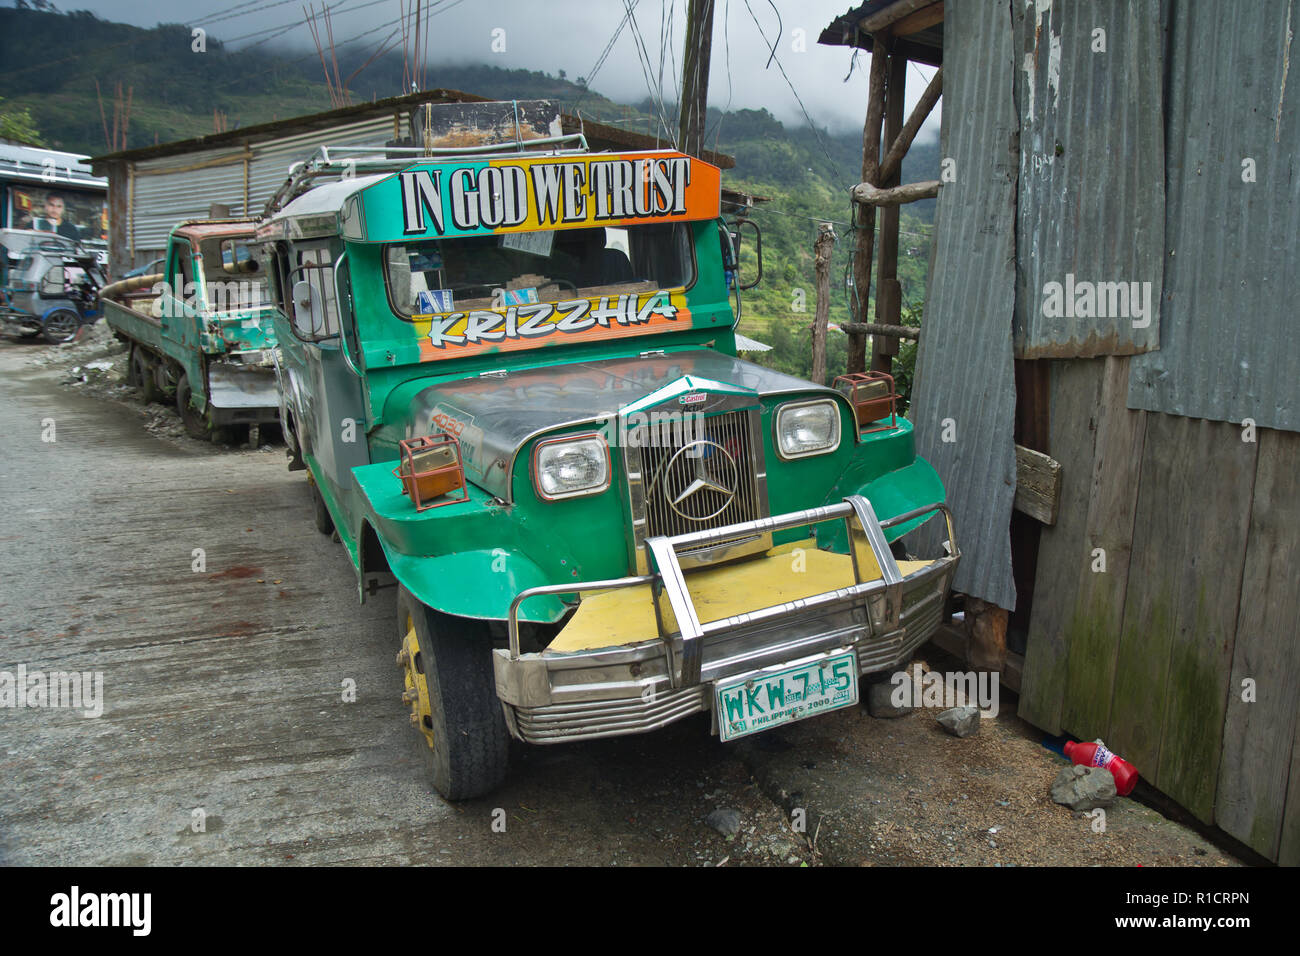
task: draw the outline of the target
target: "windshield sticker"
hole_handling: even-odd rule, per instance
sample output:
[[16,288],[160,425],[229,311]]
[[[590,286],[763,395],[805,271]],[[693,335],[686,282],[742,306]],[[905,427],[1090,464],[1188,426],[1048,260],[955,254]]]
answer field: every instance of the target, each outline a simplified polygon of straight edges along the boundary
[[683,294],[658,291],[639,295],[631,294],[509,306],[500,312],[477,310],[440,315],[416,315],[414,321],[420,333],[422,358],[429,359],[530,348],[541,345],[563,344],[575,340],[592,340],[662,331],[675,327],[691,327],[690,314]]
[[555,234],[554,229],[545,231],[510,233],[501,237],[500,245],[504,248],[540,257],[550,257],[554,246]]
[[420,290],[417,295],[417,309],[423,313],[446,313],[454,310],[454,298],[452,290]]
[[503,290],[503,303],[505,306],[516,305],[537,304],[539,300],[536,288],[520,288],[522,289]]

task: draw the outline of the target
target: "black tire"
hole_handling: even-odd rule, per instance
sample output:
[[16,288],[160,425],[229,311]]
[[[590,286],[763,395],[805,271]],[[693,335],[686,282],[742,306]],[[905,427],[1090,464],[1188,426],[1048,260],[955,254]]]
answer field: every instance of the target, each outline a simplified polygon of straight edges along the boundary
[[159,400],[161,396],[154,377],[153,364],[143,349],[138,346],[133,346],[131,354],[129,376],[132,384],[139,388],[142,401],[147,405]]
[[457,801],[485,795],[500,786],[508,771],[509,737],[501,704],[496,694],[490,643],[486,628],[476,621],[443,615],[421,604],[405,587],[398,586],[398,632],[406,656],[403,662],[404,683],[412,710],[412,722],[419,732],[417,740],[434,787],[446,800]]
[[67,309],[59,309],[45,318],[43,325],[43,335],[47,343],[54,345],[63,344],[73,340],[80,329],[81,323],[80,317],[77,313]]
[[187,374],[182,374],[176,388],[176,406],[187,433],[195,439],[209,440],[211,431],[206,415],[198,411],[191,403],[192,392]]
[[310,485],[313,501],[315,526],[322,535],[331,535],[335,529],[335,525],[319,489],[313,481]]

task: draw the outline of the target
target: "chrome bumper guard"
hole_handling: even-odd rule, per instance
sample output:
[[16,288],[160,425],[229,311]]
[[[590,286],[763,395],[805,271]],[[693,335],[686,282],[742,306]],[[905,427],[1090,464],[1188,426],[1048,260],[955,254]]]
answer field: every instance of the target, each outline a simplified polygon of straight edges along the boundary
[[[906,660],[938,627],[958,558],[952,514],[944,504],[929,505],[879,522],[867,498],[854,495],[840,503],[671,537],[652,537],[645,542],[658,572],[615,579],[532,587],[517,594],[508,614],[509,647],[493,650],[496,685],[511,733],[520,740],[540,744],[641,733],[660,728],[693,713],[712,711],[712,683],[772,666],[845,649],[856,651],[860,674],[883,670]],[[856,584],[707,623],[700,623],[677,552],[704,547],[742,535],[785,530],[835,520],[844,520]],[[521,653],[517,612],[524,601],[535,596],[594,592],[650,584],[652,588],[659,636],[639,643],[563,653]],[[884,530],[938,511],[946,520],[948,554],[904,577],[890,549]],[[882,573],[880,577],[864,582],[858,558],[862,536]],[[666,632],[660,597],[665,596],[677,622],[676,631]]]

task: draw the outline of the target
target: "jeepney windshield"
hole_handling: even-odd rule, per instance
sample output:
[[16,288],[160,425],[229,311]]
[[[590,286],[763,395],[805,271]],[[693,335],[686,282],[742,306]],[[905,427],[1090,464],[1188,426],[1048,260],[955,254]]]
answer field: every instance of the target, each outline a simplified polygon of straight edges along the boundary
[[475,236],[391,245],[386,248],[385,269],[391,303],[396,312],[407,320],[415,315],[504,308],[509,305],[562,301],[578,298],[631,294],[690,286],[694,280],[694,264],[688,227],[677,222],[626,227],[601,227]]

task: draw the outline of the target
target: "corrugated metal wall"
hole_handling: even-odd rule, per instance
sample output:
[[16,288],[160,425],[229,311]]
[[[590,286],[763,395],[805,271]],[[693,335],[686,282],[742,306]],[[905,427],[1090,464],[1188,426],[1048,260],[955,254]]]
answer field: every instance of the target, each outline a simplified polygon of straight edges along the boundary
[[[169,232],[181,219],[207,217],[212,203],[226,204],[234,215],[259,215],[266,200],[285,181],[291,164],[309,158],[320,145],[380,145],[394,137],[394,119],[390,113],[344,126],[257,143],[249,147],[188,153],[135,163],[132,190],[130,240],[137,263],[164,251]],[[410,134],[405,116],[400,121],[401,136]],[[246,162],[248,203],[245,211]]]
[[[266,201],[285,180],[292,164],[309,158],[320,145],[380,145],[394,138],[394,122],[391,114],[323,132],[318,132],[273,140],[254,146],[252,162],[250,168],[249,215],[260,215]],[[400,121],[401,136],[408,135],[407,122],[404,116]]]
[[137,260],[152,258],[146,253],[163,252],[171,229],[182,219],[208,216],[211,203],[231,204],[236,211],[242,204],[244,176],[243,148],[192,153],[136,163],[129,193],[129,243]]
[[1168,43],[1166,244],[1160,349],[1132,361],[1128,399],[1129,407],[1237,423],[1251,417],[1259,426],[1300,431],[1300,269],[1296,263],[1300,239],[1300,47],[1292,38],[1300,29],[1300,6],[1283,0],[1225,6],[1206,2],[1172,3]]
[[954,578],[954,588],[1012,610],[1015,605],[1009,530],[1016,478],[1013,433],[1015,403],[1012,348],[1012,325],[1015,289],[1015,229],[1018,125],[1013,96],[1015,62],[1010,3],[984,0],[948,0],[945,11],[945,82],[941,137],[944,158],[953,160],[956,179],[942,186],[937,205],[935,269],[931,270],[910,417],[916,427],[918,452],[930,461],[942,477],[957,523],[958,541],[965,555]]
[[[1164,246],[1164,144],[1162,114],[1163,37],[1160,0],[1096,0],[1087,4],[1041,1],[1031,4],[1012,2],[1017,48],[1015,78],[1020,127],[1018,230],[1018,283],[1014,333],[1017,358],[1081,357],[1142,352],[1159,346],[1159,308]],[[1133,294],[1148,306],[1143,316]]]

